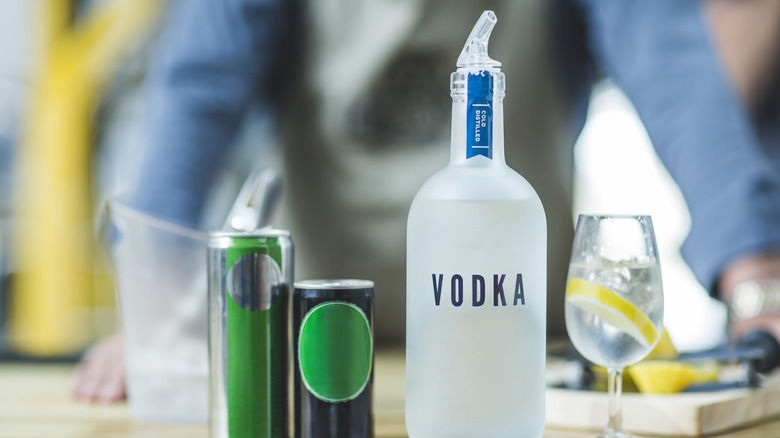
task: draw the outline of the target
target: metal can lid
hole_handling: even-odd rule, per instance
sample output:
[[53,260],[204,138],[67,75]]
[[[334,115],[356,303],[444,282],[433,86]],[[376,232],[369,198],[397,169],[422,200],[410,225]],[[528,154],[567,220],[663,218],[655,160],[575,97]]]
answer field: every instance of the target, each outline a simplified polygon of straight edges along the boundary
[[305,289],[313,289],[317,290],[332,289],[338,289],[342,290],[349,289],[365,289],[374,287],[373,281],[360,279],[315,279],[309,280],[298,281],[294,283],[294,288]]
[[239,238],[243,237],[247,238],[256,237],[289,237],[291,233],[287,230],[278,229],[270,227],[265,227],[263,228],[259,228],[249,232],[235,231],[213,231],[209,233],[210,237],[230,237]]

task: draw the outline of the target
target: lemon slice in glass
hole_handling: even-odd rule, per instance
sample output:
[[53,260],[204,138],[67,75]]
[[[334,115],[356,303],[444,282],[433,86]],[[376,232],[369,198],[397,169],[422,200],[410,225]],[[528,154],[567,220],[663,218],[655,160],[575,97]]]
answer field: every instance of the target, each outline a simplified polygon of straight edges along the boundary
[[673,359],[678,356],[678,352],[671,339],[666,328],[662,327],[659,339],[655,346],[646,357],[646,359]]
[[568,281],[566,291],[566,299],[568,303],[585,311],[594,314],[608,324],[626,333],[642,345],[649,347],[655,343],[659,336],[658,330],[647,315],[633,304],[606,287],[575,277]]

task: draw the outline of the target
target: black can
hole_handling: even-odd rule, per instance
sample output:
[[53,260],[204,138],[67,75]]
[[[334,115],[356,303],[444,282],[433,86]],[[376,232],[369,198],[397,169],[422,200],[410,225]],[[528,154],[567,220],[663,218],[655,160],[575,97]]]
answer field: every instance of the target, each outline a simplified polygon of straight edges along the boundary
[[372,404],[374,347],[373,336],[373,281],[345,279],[341,280],[309,280],[295,283],[292,308],[294,367],[294,419],[295,438],[374,438]]

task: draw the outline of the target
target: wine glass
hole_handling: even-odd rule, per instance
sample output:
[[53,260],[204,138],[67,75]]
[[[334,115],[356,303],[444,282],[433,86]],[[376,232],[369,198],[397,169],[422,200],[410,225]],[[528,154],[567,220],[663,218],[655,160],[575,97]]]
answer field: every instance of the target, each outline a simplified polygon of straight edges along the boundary
[[580,215],[577,223],[568,274],[565,304],[565,316],[567,331],[573,345],[589,361],[606,367],[608,371],[609,416],[607,426],[599,438],[632,437],[622,430],[620,402],[623,368],[644,358],[656,344],[662,329],[664,300],[657,249],[651,218],[647,216],[602,216]]

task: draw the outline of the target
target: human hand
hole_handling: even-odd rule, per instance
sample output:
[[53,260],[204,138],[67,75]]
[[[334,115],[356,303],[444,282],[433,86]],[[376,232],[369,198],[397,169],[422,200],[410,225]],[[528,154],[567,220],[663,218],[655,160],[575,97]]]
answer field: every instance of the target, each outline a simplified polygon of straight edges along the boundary
[[[747,256],[736,260],[727,265],[720,278],[718,286],[722,300],[728,305],[732,303],[735,291],[739,285],[749,281],[780,280],[780,252],[773,252]],[[761,330],[771,333],[776,339],[780,340],[780,313],[766,313],[748,318],[739,318],[735,314],[731,321],[730,332],[732,339],[739,339],[752,331]]]
[[121,332],[118,332],[98,342],[90,348],[76,368],[71,388],[71,395],[76,399],[89,402],[107,403],[121,400],[126,397],[125,382],[124,353],[123,348],[124,344]]

